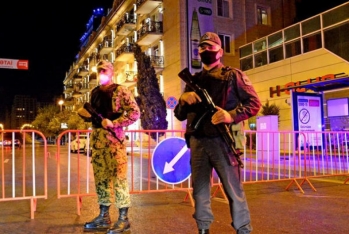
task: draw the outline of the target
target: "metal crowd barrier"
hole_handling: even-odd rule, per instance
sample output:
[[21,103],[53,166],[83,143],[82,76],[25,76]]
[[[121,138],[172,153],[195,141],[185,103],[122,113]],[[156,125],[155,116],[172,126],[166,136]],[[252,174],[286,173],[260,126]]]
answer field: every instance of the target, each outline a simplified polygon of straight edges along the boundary
[[[274,131],[245,131],[245,136],[248,140],[241,156],[244,166],[241,172],[243,184],[282,181],[290,181],[286,188],[287,191],[293,183],[303,193],[302,185],[307,182],[312,189],[317,191],[308,178],[328,176],[349,176],[348,145],[343,145],[346,139],[343,132],[318,132]],[[126,134],[129,139],[126,144],[129,158],[129,176],[130,190],[131,194],[173,191],[183,191],[187,192],[185,200],[189,198],[193,206],[193,200],[191,194],[191,177],[179,184],[169,184],[158,179],[152,170],[151,160],[154,149],[161,140],[174,136],[183,138],[185,131],[165,130],[127,130]],[[57,151],[59,155],[68,155],[63,159],[58,157],[57,164],[58,198],[67,197],[74,197],[77,201],[77,211],[79,215],[83,196],[95,196],[92,168],[89,158],[91,151],[72,153],[69,144],[66,148],[64,154],[62,146],[58,145]],[[87,142],[91,131],[87,130],[82,131],[77,130],[73,131],[66,131],[61,134],[58,141],[63,137],[69,141],[80,134],[87,135]],[[226,199],[221,183],[214,170],[212,178],[213,196],[220,190]],[[155,141],[148,136],[155,133]],[[85,148],[90,148],[88,143]]]
[[[89,144],[91,130],[68,130],[61,133],[58,138],[57,142],[61,142],[63,138],[68,140],[65,146],[57,144],[57,194],[58,198],[75,198],[77,205],[77,212],[80,216],[80,211],[82,204],[82,198],[88,196],[96,196],[95,192],[93,170],[90,161],[91,148]],[[187,191],[190,195],[191,186],[189,180],[179,184],[167,184],[157,178],[154,174],[152,170],[151,160],[154,149],[161,140],[171,137],[183,137],[185,131],[179,130],[128,130],[125,132],[129,139],[126,142],[129,166],[128,175],[130,186],[130,193],[134,194],[155,192],[176,191]],[[86,145],[85,150],[79,150],[76,152],[72,150],[73,146],[69,143],[74,139],[81,137],[81,135],[86,136]],[[155,140],[149,137],[150,133],[154,135]]]
[[[34,219],[34,212],[36,211],[37,199],[47,199],[47,144],[45,136],[41,132],[34,130],[1,130],[0,135],[1,147],[0,188],[1,191],[0,202],[24,200],[30,200],[30,213],[31,219]],[[40,144],[43,150],[37,150]]]
[[[245,166],[243,173],[243,179],[244,183],[248,183],[289,180],[291,181],[286,190],[294,183],[303,194],[302,186],[306,181],[315,192],[316,190],[309,179],[318,177],[339,176],[344,176],[348,177],[349,171],[349,155],[348,151],[349,145],[348,139],[349,134],[347,132],[339,131],[309,132],[301,131],[245,131],[245,135],[248,140],[246,146],[243,159]],[[347,178],[344,183],[346,183],[349,179]]]
[[[241,178],[244,184],[283,181],[290,181],[285,190],[289,189],[294,183],[303,194],[302,184],[308,183],[311,188],[316,191],[310,180],[312,178],[335,176],[346,176],[345,184],[349,181],[349,152],[348,133],[341,131],[309,132],[284,131],[253,131],[247,130],[243,133],[248,140],[241,156],[244,166],[241,172]],[[0,134],[2,144],[1,149],[0,187],[1,193],[0,201],[30,200],[31,216],[33,220],[38,198],[47,199],[47,192],[48,188],[47,181],[47,159],[48,155],[46,137],[40,132],[33,130],[2,130]],[[58,137],[56,142],[57,198],[75,198],[77,205],[77,212],[80,216],[83,196],[96,196],[95,192],[93,172],[91,163],[90,138],[91,130],[68,130],[61,133]],[[155,175],[151,164],[154,150],[160,142],[167,138],[176,137],[184,138],[184,130],[126,130],[128,138],[126,142],[129,166],[128,175],[131,194],[177,191],[186,191],[185,201],[189,198],[192,205],[194,204],[191,193],[191,177],[177,184],[166,183]],[[211,181],[214,197],[220,190],[226,200],[224,192],[219,179],[214,170]],[[4,143],[5,135],[9,135],[12,142],[18,138],[22,144],[21,148],[17,148],[14,144],[7,147]],[[153,138],[148,136],[153,134]]]

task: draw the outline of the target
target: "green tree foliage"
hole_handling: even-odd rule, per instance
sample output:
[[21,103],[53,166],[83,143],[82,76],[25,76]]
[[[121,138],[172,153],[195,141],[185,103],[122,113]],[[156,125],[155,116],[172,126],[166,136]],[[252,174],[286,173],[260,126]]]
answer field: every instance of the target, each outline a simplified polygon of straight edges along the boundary
[[262,107],[261,114],[265,116],[268,115],[277,115],[278,117],[278,123],[280,123],[280,107],[279,107],[275,104],[270,104],[268,99],[264,106],[263,104]]
[[61,112],[59,108],[55,105],[50,105],[39,109],[35,120],[31,123],[34,127],[36,129],[43,133],[47,137],[55,137],[65,130],[61,128],[61,123],[67,123],[67,127],[71,130],[84,129],[88,129],[91,125],[91,123],[87,123],[82,119],[74,112],[69,111],[65,110]]
[[[57,133],[57,128],[55,125],[56,120],[53,120],[56,114],[59,113],[59,109],[57,106],[53,105],[49,105],[39,109],[36,117],[34,121],[31,123],[34,127],[36,129],[43,133],[46,137],[51,137],[56,135]],[[52,122],[52,123],[49,122],[53,121]]]
[[90,122],[86,122],[76,113],[74,112],[70,114],[69,117],[66,122],[68,126],[69,129],[75,129],[73,130],[83,129],[87,129],[91,127],[92,125],[92,123]]
[[269,104],[269,100],[268,99],[264,106],[263,104],[262,107],[261,114],[266,116],[267,115],[275,115],[279,116],[280,110],[280,109],[277,105],[273,104]]
[[[145,54],[141,49],[139,45],[135,45],[134,50],[135,57],[138,64],[137,90],[139,95],[136,99],[141,111],[141,125],[144,130],[166,130],[168,126],[168,123],[166,119],[166,104],[164,99],[160,92],[158,80],[156,76],[155,70],[151,63],[150,57]],[[155,140],[157,136],[155,133],[151,133],[151,138]]]

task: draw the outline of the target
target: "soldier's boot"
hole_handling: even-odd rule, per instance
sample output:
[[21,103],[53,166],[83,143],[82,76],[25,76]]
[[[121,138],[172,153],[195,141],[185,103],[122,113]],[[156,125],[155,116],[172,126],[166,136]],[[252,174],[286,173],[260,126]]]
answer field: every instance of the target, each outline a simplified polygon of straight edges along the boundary
[[107,234],[112,234],[121,233],[129,230],[130,228],[130,224],[127,215],[128,211],[128,207],[124,207],[126,208],[120,208],[119,211],[119,216],[118,221],[114,224],[112,228],[107,231]]
[[84,224],[84,231],[86,232],[103,231],[107,231],[111,226],[111,221],[109,211],[110,206],[108,206],[100,205],[100,214],[95,218],[91,221]]

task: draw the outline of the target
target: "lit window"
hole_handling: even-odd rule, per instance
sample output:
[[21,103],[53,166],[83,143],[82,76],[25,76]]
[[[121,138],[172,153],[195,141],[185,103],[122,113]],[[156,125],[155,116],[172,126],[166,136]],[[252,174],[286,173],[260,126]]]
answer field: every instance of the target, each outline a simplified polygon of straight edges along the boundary
[[222,49],[223,49],[225,53],[230,53],[232,52],[231,45],[231,37],[229,35],[219,34],[218,35],[221,40],[222,44]]
[[268,11],[267,7],[259,6],[257,6],[257,24],[266,25],[268,25]]
[[217,15],[223,17],[225,17],[229,18],[230,17],[229,13],[230,5],[230,1],[232,0],[217,0]]

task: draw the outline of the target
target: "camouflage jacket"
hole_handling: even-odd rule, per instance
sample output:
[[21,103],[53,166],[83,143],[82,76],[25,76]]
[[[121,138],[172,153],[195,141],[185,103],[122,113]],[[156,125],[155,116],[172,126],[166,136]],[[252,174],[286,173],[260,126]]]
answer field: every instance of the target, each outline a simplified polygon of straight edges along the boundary
[[[116,85],[111,92],[110,97],[110,103],[113,114],[107,116],[114,116],[116,119],[109,119],[113,122],[114,126],[112,129],[118,139],[115,138],[112,133],[101,127],[94,127],[91,137],[91,144],[93,148],[102,148],[110,146],[110,144],[120,144],[119,140],[123,141],[125,137],[124,128],[132,124],[138,120],[140,116],[140,110],[134,97],[130,91],[124,86],[120,85]],[[103,94],[104,91],[109,92],[108,87],[99,86],[94,89],[99,89],[99,92]],[[93,94],[97,92],[92,92],[91,99],[96,103],[98,103],[97,97]],[[105,96],[109,96],[106,94],[103,98],[103,103],[105,100]]]

